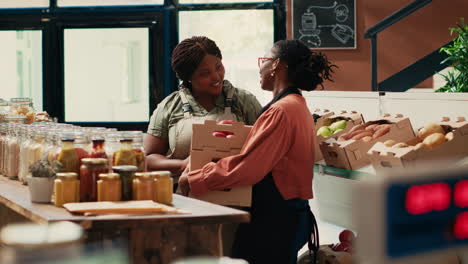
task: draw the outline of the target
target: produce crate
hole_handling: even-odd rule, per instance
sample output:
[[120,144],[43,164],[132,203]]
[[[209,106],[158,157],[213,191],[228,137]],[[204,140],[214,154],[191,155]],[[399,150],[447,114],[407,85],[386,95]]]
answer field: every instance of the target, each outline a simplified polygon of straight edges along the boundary
[[375,170],[379,172],[384,172],[390,169],[398,167],[408,168],[412,168],[430,161],[451,160],[458,160],[468,156],[468,123],[463,117],[459,117],[452,121],[449,117],[444,117],[441,121],[436,123],[443,127],[446,133],[449,132],[453,132],[453,139],[447,141],[431,149],[429,149],[421,145],[418,145],[421,141],[417,136],[405,142],[410,146],[401,148],[389,147],[380,142],[376,143],[368,152],[368,156]]
[[383,142],[389,139],[392,139],[396,141],[407,141],[415,137],[415,135],[409,119],[400,114],[398,114],[393,117],[389,114],[385,114],[382,119],[367,122],[362,126],[367,126],[373,124],[387,124],[389,128],[388,132],[377,138],[373,138],[369,141],[365,141],[361,139],[356,140],[352,139],[340,141],[334,138],[327,139],[320,144],[320,148],[324,157],[325,163],[329,166],[351,170],[356,170],[371,163],[367,154],[368,150],[377,142]]
[[323,126],[328,126],[334,122],[342,120],[346,120],[346,128],[341,131],[330,136],[326,138],[320,135],[316,135],[315,148],[315,162],[322,160],[323,156],[319,147],[322,142],[331,137],[336,138],[352,129],[355,126],[364,123],[363,115],[355,111],[348,112],[343,110],[338,114],[336,114],[328,115],[325,117],[320,118],[321,125],[315,125],[316,131]]
[[[252,127],[248,126],[241,122],[235,122],[232,124],[218,124],[213,120],[205,120],[204,124],[193,124],[193,130],[191,146],[190,163],[190,170],[194,170],[202,168],[207,163],[240,153],[240,151]],[[213,191],[201,196],[194,196],[191,194],[188,196],[198,199],[222,205],[239,206],[251,206],[251,198],[252,186],[246,186],[237,188],[220,191]],[[234,137],[232,138],[216,137],[212,135],[217,131],[225,131],[233,133]]]

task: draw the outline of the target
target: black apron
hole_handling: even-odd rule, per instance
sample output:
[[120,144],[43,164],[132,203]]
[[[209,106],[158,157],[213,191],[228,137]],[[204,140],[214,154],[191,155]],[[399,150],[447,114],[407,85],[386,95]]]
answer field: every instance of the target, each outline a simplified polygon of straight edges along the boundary
[[[309,249],[315,253],[318,249],[318,232],[315,218],[311,211],[307,200],[295,199],[285,201],[277,189],[271,172],[258,183],[253,186],[252,195],[252,204],[251,208],[247,209],[251,215],[251,222],[246,224],[241,224],[237,230],[231,257],[245,259],[251,264],[295,264],[298,250],[307,242],[309,242]],[[261,114],[265,111],[275,102],[289,94],[301,94],[297,88],[289,88],[278,95],[268,104],[262,109]]]

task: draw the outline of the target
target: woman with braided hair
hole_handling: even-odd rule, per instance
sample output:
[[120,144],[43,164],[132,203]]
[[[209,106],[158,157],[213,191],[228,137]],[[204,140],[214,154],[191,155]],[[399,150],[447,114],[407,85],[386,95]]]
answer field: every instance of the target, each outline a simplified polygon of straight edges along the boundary
[[244,186],[253,186],[252,196],[251,219],[250,223],[241,225],[237,231],[231,256],[245,259],[251,264],[295,264],[298,250],[309,240],[309,249],[316,251],[318,247],[318,233],[315,220],[307,201],[313,197],[312,186],[314,155],[314,121],[300,90],[311,91],[322,85],[323,81],[331,79],[332,68],[337,66],[331,64],[323,54],[313,52],[298,40],[283,40],[275,43],[269,54],[259,59],[260,82],[262,89],[273,92],[274,99],[263,108],[259,117],[250,132],[240,153],[208,164],[199,170],[185,171],[179,179],[179,185],[183,193],[190,191],[195,195],[201,195],[209,191]]
[[178,91],[174,92],[159,103],[151,118],[144,144],[147,155],[147,162],[148,170],[170,170],[176,178],[183,172],[187,165],[190,151],[192,131],[192,124],[196,122],[201,123],[205,120],[231,120],[243,122],[248,125],[252,125],[262,107],[254,96],[245,90],[236,88],[228,81],[224,79],[225,70],[223,65],[221,52],[214,41],[202,36],[197,36],[183,40],[174,48],[172,56],[172,67],[177,76],[182,82],[179,87]]

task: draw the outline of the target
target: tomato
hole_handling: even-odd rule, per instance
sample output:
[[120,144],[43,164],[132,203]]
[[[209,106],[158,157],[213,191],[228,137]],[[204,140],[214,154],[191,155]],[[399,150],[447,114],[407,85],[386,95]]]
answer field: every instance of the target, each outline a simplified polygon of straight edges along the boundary
[[227,135],[224,133],[220,131],[216,131],[211,134],[215,137],[224,137],[224,139]]
[[235,122],[232,120],[223,120],[218,123],[220,124],[232,124]]

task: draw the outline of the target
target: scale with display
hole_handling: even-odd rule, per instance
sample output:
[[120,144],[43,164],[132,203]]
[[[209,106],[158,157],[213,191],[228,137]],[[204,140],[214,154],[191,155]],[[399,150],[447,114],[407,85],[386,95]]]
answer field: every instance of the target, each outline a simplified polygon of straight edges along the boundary
[[372,179],[359,181],[354,189],[353,206],[353,216],[357,229],[356,259],[358,264],[388,264],[392,263],[405,264],[437,264],[467,263],[464,255],[468,254],[468,166],[451,169],[441,164],[422,170],[414,171],[408,170],[397,172],[384,176],[377,176]]

